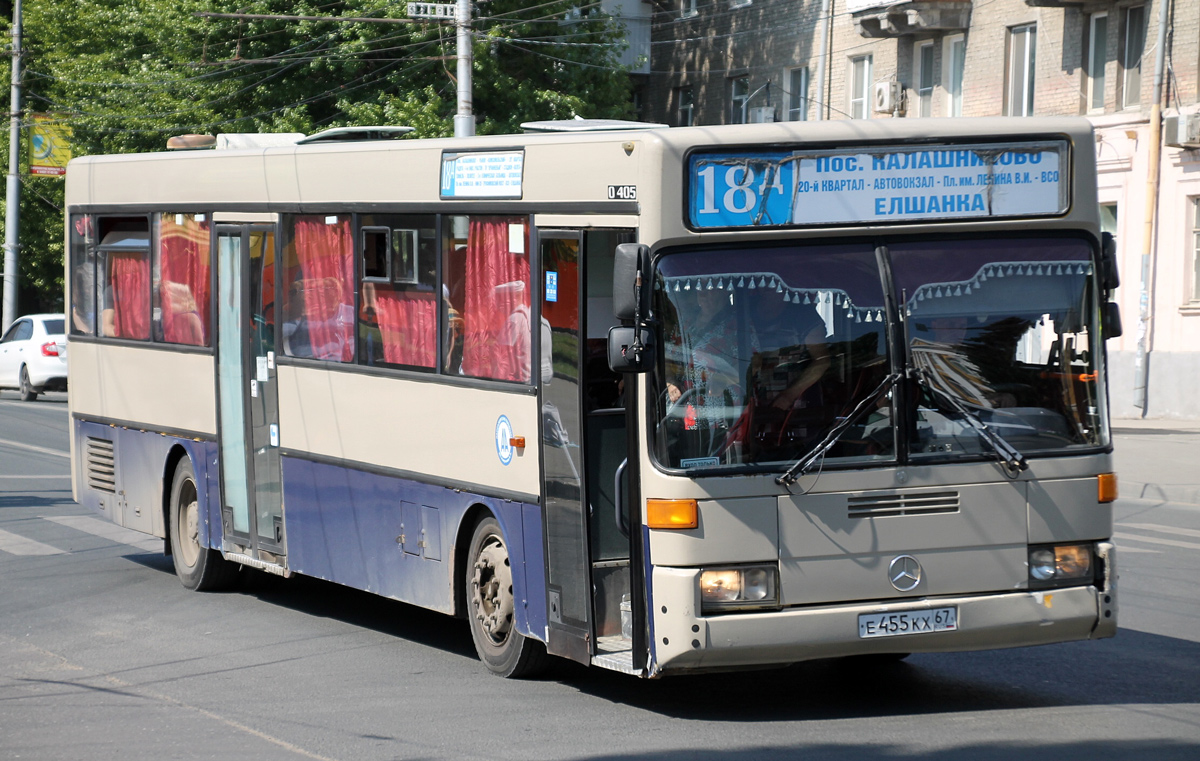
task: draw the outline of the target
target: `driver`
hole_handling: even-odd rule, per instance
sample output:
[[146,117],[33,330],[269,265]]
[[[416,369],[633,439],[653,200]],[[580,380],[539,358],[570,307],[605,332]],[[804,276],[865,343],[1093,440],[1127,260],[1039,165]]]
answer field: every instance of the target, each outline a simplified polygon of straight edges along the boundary
[[[825,375],[831,363],[825,323],[814,305],[793,306],[772,290],[761,291],[756,302],[754,326],[757,346],[751,364],[751,379],[755,392],[761,395],[761,401],[778,410],[790,410]],[[793,365],[804,367],[798,376],[788,370]]]

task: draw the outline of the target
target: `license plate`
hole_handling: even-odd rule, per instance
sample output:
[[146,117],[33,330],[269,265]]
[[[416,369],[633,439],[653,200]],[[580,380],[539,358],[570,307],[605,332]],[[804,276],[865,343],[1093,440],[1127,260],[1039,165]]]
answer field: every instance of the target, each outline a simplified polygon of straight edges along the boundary
[[946,607],[926,610],[868,614],[860,614],[858,618],[859,638],[884,637],[958,630],[957,607]]

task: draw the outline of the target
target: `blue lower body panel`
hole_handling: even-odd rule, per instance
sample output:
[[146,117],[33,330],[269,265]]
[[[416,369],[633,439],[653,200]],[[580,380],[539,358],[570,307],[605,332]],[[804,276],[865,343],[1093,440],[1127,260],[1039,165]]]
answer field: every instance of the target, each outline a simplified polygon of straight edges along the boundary
[[[463,523],[476,507],[488,510],[499,521],[512,564],[516,630],[544,642],[547,623],[542,513],[538,505],[479,495],[441,486],[293,457],[282,457],[282,474],[285,542],[289,570],[442,612],[455,612],[456,551],[465,552],[473,525]],[[201,512],[200,543],[215,549],[222,549],[219,449],[215,442],[75,420],[77,492],[81,504],[120,525],[163,537],[168,527],[164,509],[174,472],[172,457],[181,453],[192,461]],[[88,449],[90,439],[101,470],[93,466],[89,480]],[[112,483],[100,479],[107,457],[111,457]]]
[[545,639],[545,588],[540,507],[305,459],[283,456],[282,473],[287,561],[290,570],[446,613],[454,613],[455,553],[466,548],[472,526],[463,522],[477,505],[490,511],[500,524],[512,563],[517,630],[538,639]]
[[[73,420],[76,449],[76,491],[81,505],[122,526],[158,536],[165,536],[168,520],[164,508],[174,474],[173,451],[180,450],[192,461],[199,504],[203,507],[199,528],[201,544],[217,547],[221,545],[219,486],[216,468],[216,443],[79,420]],[[106,473],[106,467],[112,467],[111,483]]]

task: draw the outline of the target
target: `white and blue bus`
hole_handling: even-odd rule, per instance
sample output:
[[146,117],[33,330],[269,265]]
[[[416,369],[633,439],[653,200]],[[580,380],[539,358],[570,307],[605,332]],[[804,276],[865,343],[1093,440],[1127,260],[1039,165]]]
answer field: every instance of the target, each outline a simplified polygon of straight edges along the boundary
[[1109,293],[1117,284],[1112,241],[1100,231],[1092,130],[1081,118],[822,122],[672,129],[621,123],[538,124],[530,134],[454,139],[383,139],[398,130],[332,132],[303,139],[228,135],[216,149],[78,158],[69,166],[66,202],[74,498],[114,522],[161,538],[188,590],[225,588],[249,570],[312,576],[466,619],[486,667],[506,677],[534,673],[552,655],[641,676],[788,663],[809,659],[1014,647],[1113,636],[1117,611],[1111,503],[1117,495],[1108,422],[1104,339],[1121,330]]

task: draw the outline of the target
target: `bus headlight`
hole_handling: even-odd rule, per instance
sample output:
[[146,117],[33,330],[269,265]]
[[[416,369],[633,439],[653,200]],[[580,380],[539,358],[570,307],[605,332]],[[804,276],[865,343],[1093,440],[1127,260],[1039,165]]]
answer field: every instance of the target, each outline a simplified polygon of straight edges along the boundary
[[701,613],[777,607],[779,603],[776,567],[772,566],[749,566],[731,568],[703,569],[700,576],[701,600]]
[[1072,544],[1034,547],[1029,548],[1029,574],[1031,587],[1040,587],[1066,585],[1093,578],[1092,546],[1088,544]]

